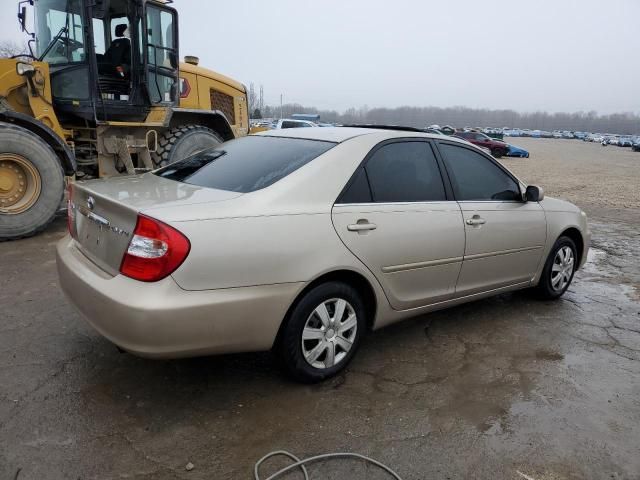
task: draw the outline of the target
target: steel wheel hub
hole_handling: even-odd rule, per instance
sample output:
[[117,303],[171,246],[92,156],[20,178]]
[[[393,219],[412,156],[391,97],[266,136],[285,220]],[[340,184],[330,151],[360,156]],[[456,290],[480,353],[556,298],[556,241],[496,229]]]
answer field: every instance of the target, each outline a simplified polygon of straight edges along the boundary
[[352,347],[356,336],[357,328],[357,319],[354,309],[346,300],[338,298],[332,298],[317,306],[309,316],[303,329],[301,342],[303,357],[312,367],[320,369],[330,368],[343,361]]
[[568,246],[564,246],[557,251],[552,268],[551,275],[551,284],[553,289],[557,291],[561,291],[567,286],[571,279],[574,268],[574,254],[572,249]]
[[0,208],[3,213],[12,214],[22,213],[30,208],[36,203],[41,191],[41,178],[38,171],[32,163],[20,155],[9,153],[2,153],[0,156]]

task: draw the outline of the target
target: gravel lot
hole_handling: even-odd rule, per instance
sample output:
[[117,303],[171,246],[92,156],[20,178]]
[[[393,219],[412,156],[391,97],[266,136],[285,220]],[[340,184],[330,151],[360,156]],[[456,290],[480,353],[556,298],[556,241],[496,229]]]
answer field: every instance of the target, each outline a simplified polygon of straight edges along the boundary
[[[336,450],[368,454],[393,467],[405,479],[640,479],[640,237],[638,230],[640,195],[640,153],[570,140],[510,139],[531,152],[531,159],[504,159],[523,180],[543,186],[548,195],[570,199],[589,213],[594,238],[589,263],[579,272],[569,292],[558,302],[539,302],[525,292],[504,295],[407,321],[369,336],[348,372],[324,384],[312,386],[295,385],[282,377],[266,353],[172,361],[149,361],[121,353],[89,328],[64,299],[58,287],[53,252],[56,241],[66,232],[62,216],[40,237],[0,245],[0,479],[250,479],[254,462],[270,450],[287,449],[302,457]],[[315,466],[310,478],[386,478],[358,462],[338,461]]]

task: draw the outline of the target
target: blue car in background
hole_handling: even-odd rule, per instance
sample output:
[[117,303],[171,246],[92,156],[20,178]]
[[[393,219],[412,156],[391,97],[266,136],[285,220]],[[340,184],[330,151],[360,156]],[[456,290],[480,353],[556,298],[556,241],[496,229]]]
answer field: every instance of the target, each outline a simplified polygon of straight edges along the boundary
[[507,154],[508,157],[512,157],[529,158],[529,152],[519,147],[513,146],[515,145],[508,144],[509,150]]

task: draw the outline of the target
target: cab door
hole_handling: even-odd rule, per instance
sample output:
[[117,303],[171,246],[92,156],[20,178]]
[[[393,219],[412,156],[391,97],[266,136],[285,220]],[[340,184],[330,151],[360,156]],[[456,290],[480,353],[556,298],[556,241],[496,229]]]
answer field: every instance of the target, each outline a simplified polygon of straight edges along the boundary
[[155,105],[177,106],[179,101],[179,61],[177,12],[172,8],[146,3],[145,12],[145,20],[143,32],[144,57],[145,61],[146,85],[150,104]]
[[464,253],[464,231],[460,207],[447,193],[441,174],[441,170],[431,145],[427,140],[403,139],[383,143],[374,148],[356,172],[333,208],[332,216],[335,229],[346,246],[378,279],[392,307],[399,311],[449,299],[453,296]]
[[536,202],[524,202],[518,181],[496,162],[472,148],[458,144],[439,142],[438,147],[441,153],[463,216],[466,242],[463,262],[456,288],[456,297],[464,296],[507,286],[530,282],[538,268],[546,240],[546,218],[542,207]]

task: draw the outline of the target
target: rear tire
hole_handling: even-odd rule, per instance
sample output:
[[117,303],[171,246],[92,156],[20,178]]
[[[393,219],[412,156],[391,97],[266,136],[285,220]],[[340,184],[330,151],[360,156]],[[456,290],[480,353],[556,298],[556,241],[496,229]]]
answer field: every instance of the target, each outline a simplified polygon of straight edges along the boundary
[[495,149],[493,150],[492,151],[492,156],[494,156],[496,158],[500,158],[502,157],[504,153],[502,149]]
[[28,130],[14,125],[0,124],[0,241],[11,240],[32,236],[45,229],[53,220],[64,196],[64,173],[58,157],[52,148],[43,140]]
[[165,132],[158,140],[158,148],[156,152],[152,154],[152,160],[156,168],[165,166],[188,157],[201,151],[218,145],[224,141],[219,135],[209,128],[199,125],[182,125],[184,126],[175,127]]
[[[295,305],[282,328],[275,350],[282,366],[293,379],[306,383],[315,383],[334,376],[346,367],[355,354],[366,329],[366,309],[363,301],[356,289],[342,282],[328,282],[319,285],[307,292]],[[317,312],[326,312],[324,320]]]
[[556,299],[563,295],[570,285],[579,261],[577,255],[577,249],[574,241],[570,238],[562,235],[555,243],[549,254],[542,272],[540,280],[536,288],[538,295],[544,299]]

